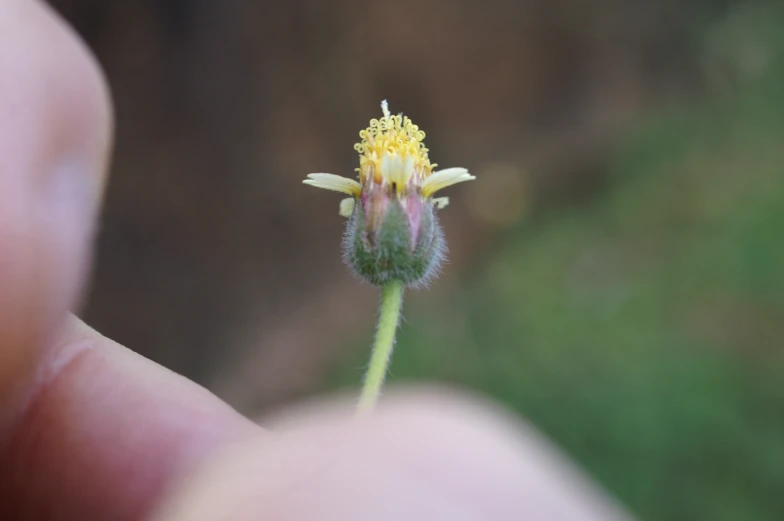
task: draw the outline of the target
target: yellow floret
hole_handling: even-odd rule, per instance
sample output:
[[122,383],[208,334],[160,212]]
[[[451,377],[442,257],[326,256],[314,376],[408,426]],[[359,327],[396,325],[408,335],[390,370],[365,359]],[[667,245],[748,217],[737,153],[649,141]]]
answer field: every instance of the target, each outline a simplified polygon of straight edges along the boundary
[[379,183],[386,179],[389,183],[396,183],[399,189],[404,188],[399,185],[401,181],[406,182],[413,176],[417,176],[419,182],[430,174],[435,164],[430,163],[427,149],[424,143],[425,133],[406,116],[390,114],[385,101],[381,106],[384,114],[380,119],[372,119],[368,128],[360,131],[361,141],[354,146],[360,157],[360,178],[363,183],[371,179]]

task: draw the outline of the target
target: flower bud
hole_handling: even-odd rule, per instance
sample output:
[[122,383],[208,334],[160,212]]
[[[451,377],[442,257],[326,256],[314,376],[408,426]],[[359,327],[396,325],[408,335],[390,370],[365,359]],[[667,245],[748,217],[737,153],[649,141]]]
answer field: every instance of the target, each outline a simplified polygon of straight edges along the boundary
[[309,174],[304,183],[321,188],[345,193],[351,196],[340,203],[340,214],[349,218],[344,244],[345,259],[358,275],[374,284],[381,285],[397,279],[407,285],[423,285],[438,272],[445,248],[443,237],[437,221],[436,210],[444,207],[449,201],[445,198],[432,198],[437,191],[454,184],[475,179],[465,168],[449,168],[435,172],[424,143],[425,133],[407,117],[400,115],[391,116],[385,100],[382,104],[383,118],[371,120],[369,128],[360,131],[361,142],[355,145],[360,160],[359,181],[327,173]]
[[356,274],[373,284],[382,285],[389,280],[398,280],[407,285],[415,286],[425,284],[437,273],[443,257],[444,241],[437,219],[435,205],[432,201],[426,201],[417,194],[404,198],[398,198],[378,189],[368,196],[361,198],[355,206],[348,223],[344,243],[345,260]]

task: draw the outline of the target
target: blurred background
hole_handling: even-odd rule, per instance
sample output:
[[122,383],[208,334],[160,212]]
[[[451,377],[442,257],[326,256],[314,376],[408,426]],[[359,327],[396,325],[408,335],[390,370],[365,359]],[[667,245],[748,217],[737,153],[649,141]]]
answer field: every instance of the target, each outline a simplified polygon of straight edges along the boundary
[[116,151],[85,318],[100,331],[166,366],[193,378],[250,415],[326,390],[358,387],[375,320],[376,290],[354,279],[341,263],[339,245],[344,221],[336,214],[340,196],[302,186],[301,181],[310,171],[350,175],[358,160],[352,146],[384,98],[426,130],[432,159],[444,167],[465,166],[479,179],[447,190],[452,203],[441,215],[451,252],[444,274],[430,290],[409,293],[391,381],[437,380],[489,394],[530,420],[643,520],[778,520],[784,518],[784,245],[784,7],[773,1],[686,0],[448,0],[243,2],[236,0],[52,0],[97,54],[113,90],[117,113]]

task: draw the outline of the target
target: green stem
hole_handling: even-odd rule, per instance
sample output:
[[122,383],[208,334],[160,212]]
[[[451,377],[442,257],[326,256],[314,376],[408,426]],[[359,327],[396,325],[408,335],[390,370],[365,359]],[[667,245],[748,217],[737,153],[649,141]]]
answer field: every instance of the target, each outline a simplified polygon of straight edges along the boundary
[[367,412],[372,411],[380,395],[391,357],[395,339],[395,335],[402,307],[403,283],[399,281],[390,281],[382,286],[381,304],[377,331],[369,365],[365,378],[359,401],[359,412]]

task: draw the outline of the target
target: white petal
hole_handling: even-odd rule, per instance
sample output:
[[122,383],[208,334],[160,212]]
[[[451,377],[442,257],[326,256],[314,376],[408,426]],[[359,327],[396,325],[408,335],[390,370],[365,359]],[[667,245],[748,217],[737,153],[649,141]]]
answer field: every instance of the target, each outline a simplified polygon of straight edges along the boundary
[[465,168],[450,168],[438,171],[432,174],[423,181],[421,186],[423,195],[427,197],[444,188],[460,182],[474,180],[476,176],[470,175]]
[[381,173],[383,177],[388,183],[393,184],[400,190],[407,185],[414,170],[414,157],[407,157],[405,161],[400,155],[396,154],[391,155],[386,154],[382,157],[381,164]]
[[409,155],[406,159],[404,163],[404,168],[405,184],[409,181],[413,175],[414,171],[414,157]]
[[341,192],[356,196],[360,194],[361,190],[361,186],[359,182],[353,179],[326,173],[315,173],[307,175],[308,179],[304,180],[303,183],[319,188]]
[[353,212],[355,204],[355,197],[345,198],[340,201],[339,211],[339,215],[346,218],[350,217]]
[[433,198],[433,202],[436,208],[440,210],[447,206],[449,203],[449,198],[447,197],[439,197],[437,198]]
[[392,157],[388,154],[384,154],[381,159],[380,168],[381,174],[383,178],[389,181],[393,167],[392,164]]

